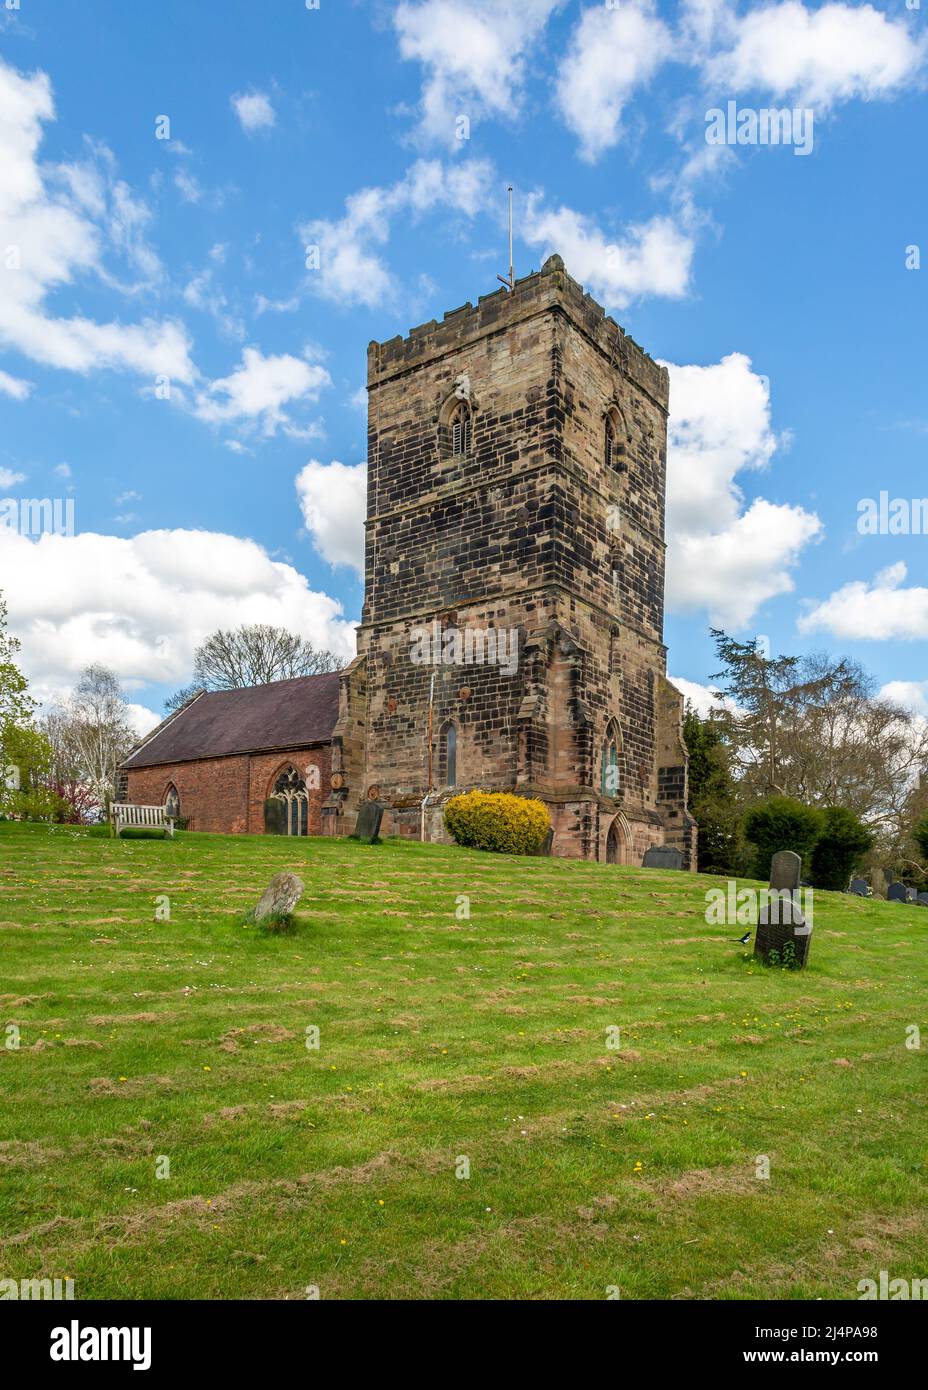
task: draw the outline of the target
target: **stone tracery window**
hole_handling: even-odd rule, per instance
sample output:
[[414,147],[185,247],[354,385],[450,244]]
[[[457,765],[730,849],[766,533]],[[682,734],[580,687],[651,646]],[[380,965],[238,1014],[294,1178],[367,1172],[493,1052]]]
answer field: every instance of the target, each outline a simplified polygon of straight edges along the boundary
[[286,822],[288,835],[308,835],[308,794],[304,778],[294,766],[290,765],[282,771],[275,780],[272,796],[284,802],[287,808]]

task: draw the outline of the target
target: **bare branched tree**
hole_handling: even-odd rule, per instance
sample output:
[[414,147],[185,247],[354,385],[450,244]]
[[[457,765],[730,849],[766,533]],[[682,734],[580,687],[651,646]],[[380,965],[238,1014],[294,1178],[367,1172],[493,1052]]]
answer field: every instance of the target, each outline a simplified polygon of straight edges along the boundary
[[92,665],[85,669],[62,715],[64,723],[57,731],[58,747],[73,761],[80,779],[101,807],[113,793],[117,767],[138,739],[131,725],[128,707],[114,673],[102,666]]
[[244,626],[232,631],[220,630],[210,635],[194,654],[194,685],[211,690],[235,689],[290,678],[338,670],[342,664],[334,653],[317,647],[311,642],[285,629],[262,624]]

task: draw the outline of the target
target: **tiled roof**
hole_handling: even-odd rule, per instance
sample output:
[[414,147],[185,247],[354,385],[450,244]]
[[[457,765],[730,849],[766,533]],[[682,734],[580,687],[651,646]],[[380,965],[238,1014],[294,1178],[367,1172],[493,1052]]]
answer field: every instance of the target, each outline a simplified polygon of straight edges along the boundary
[[297,747],[330,740],[338,714],[339,673],[335,672],[283,680],[259,686],[202,694],[146,739],[121,765],[129,769],[243,753]]

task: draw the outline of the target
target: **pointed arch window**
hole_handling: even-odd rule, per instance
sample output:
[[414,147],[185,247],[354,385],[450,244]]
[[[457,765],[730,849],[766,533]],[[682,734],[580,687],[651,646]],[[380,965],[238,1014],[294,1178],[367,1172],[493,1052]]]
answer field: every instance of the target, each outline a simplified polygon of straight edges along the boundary
[[164,802],[164,812],[166,817],[171,820],[175,821],[179,819],[181,814],[179,793],[173,783],[168,786],[165,793]]
[[470,407],[467,401],[461,400],[456,403],[449,419],[449,430],[451,453],[453,457],[463,457],[470,454],[472,442],[472,420]]
[[617,797],[619,793],[619,758],[620,742],[617,728],[613,723],[607,731],[601,754],[601,794],[605,797]]
[[272,796],[284,802],[286,809],[287,835],[308,835],[308,794],[304,778],[294,766],[291,765],[281,771],[275,780]]
[[440,767],[444,774],[443,779],[444,785],[452,787],[457,785],[457,733],[456,726],[451,720],[442,727],[440,752],[441,758]]
[[604,423],[604,461],[607,468],[620,473],[627,468],[626,454],[626,444],[623,435],[621,418],[617,409],[613,407],[606,412]]

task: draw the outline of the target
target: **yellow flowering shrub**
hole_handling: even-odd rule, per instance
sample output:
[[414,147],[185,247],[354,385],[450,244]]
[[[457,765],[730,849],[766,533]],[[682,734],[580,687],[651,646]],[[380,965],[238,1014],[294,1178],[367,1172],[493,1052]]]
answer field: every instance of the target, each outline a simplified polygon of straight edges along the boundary
[[490,851],[514,854],[533,854],[543,845],[550,824],[546,806],[539,800],[506,793],[493,793],[475,790],[452,797],[444,807],[445,826],[456,842],[463,846]]

